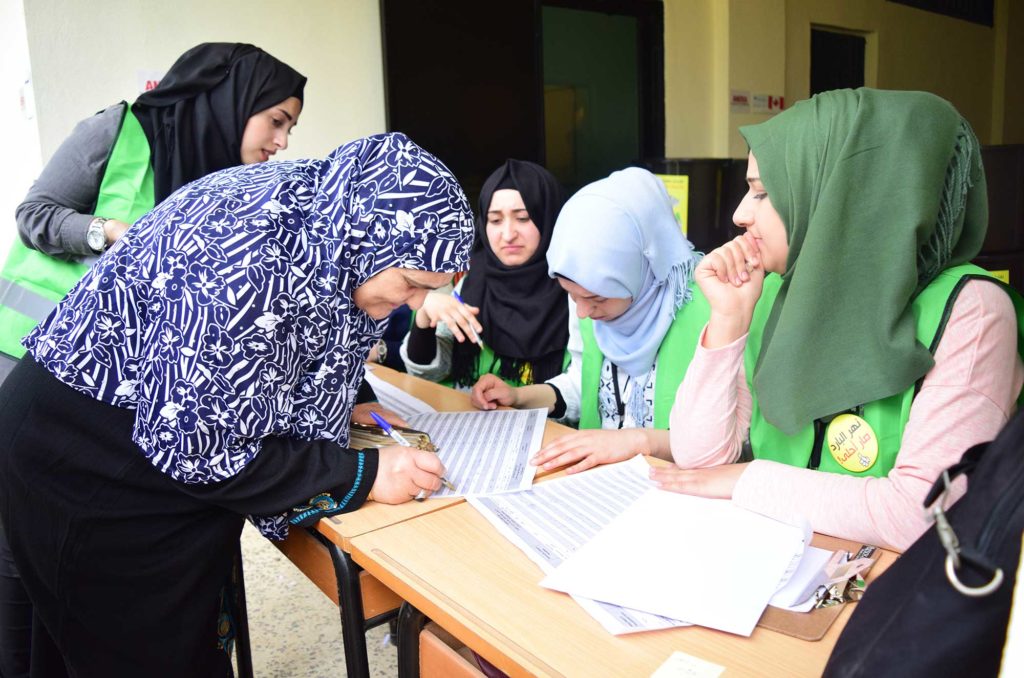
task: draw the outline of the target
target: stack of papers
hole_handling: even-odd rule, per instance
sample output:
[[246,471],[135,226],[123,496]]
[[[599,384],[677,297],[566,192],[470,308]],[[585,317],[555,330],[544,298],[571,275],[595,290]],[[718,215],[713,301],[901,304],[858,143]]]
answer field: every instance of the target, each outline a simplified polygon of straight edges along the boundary
[[[623,463],[598,467],[583,473],[541,483],[527,490],[498,496],[470,497],[469,502],[508,539],[519,548],[546,573],[553,572],[564,560],[597,534],[618,515],[653,486],[648,476],[648,465],[641,457]],[[687,623],[578,596],[572,597],[610,633],[619,634],[689,625]]]
[[[806,574],[800,567],[810,532],[736,507],[729,501],[707,499],[656,490],[648,479],[648,463],[639,457],[620,464],[606,466],[541,484],[523,492],[470,499],[471,504],[538,565],[546,575],[541,585],[568,593],[612,634],[697,624],[749,636],[769,601],[777,593],[786,606],[810,586],[817,573]],[[815,555],[807,564],[814,568]]]
[[[804,553],[805,539],[802,529],[738,508],[728,501],[708,499],[653,489],[648,491],[552,572],[540,583],[549,588],[645,611],[741,635],[749,636],[794,558]],[[648,576],[655,571],[663,576]]]

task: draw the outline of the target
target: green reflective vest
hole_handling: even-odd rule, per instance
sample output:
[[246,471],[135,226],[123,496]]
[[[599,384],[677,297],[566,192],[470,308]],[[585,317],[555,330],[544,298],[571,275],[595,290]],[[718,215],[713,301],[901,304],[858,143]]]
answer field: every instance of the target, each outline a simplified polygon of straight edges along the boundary
[[[854,472],[843,467],[833,458],[824,434],[828,422],[818,420],[790,437],[766,421],[761,413],[752,385],[752,377],[761,346],[763,328],[782,279],[777,276],[769,276],[776,278],[769,291],[769,303],[758,304],[744,354],[744,365],[753,400],[750,434],[750,443],[754,458],[771,460],[798,467],[815,467],[814,457],[820,455],[817,470],[851,475],[885,477],[894,466],[901,446],[903,431],[909,417],[912,402],[921,383],[916,383],[903,392],[858,407],[851,411],[864,419],[874,431],[878,444],[878,456],[874,464],[864,471]],[[1018,351],[1024,358],[1024,299],[1014,290],[1004,285],[977,266],[966,264],[946,269],[913,300],[912,309],[916,322],[917,339],[934,354],[940,340],[954,303],[963,285],[972,279],[991,280],[1005,288],[1014,303],[1018,324]],[[1024,402],[1023,392],[1017,402]],[[817,446],[819,455],[812,454]]]
[[[59,260],[27,247],[16,237],[0,275],[0,351],[19,359],[25,352],[19,341],[52,312],[56,305],[81,278],[88,269],[88,265]],[[121,126],[108,160],[100,186],[94,213],[131,224],[154,206],[153,174],[150,159],[149,143],[138,121],[125,102]]]
[[[481,348],[476,364],[476,372],[473,376],[474,383],[485,374],[494,374],[500,377],[500,359],[485,343]],[[503,379],[509,386],[516,387],[530,385],[534,383],[532,371],[524,369],[519,379]],[[563,371],[569,367],[570,355],[566,350],[563,365]],[[450,377],[441,381],[443,385],[455,388],[455,384]]]
[[[694,355],[700,335],[710,316],[710,306],[696,283],[690,282],[691,300],[676,312],[676,316],[662,342],[657,355],[654,391],[654,428],[664,430],[669,428],[669,418],[678,388]],[[604,356],[597,345],[591,318],[580,319],[580,330],[583,343],[579,429],[601,429],[601,420],[598,402],[601,370],[604,362]]]

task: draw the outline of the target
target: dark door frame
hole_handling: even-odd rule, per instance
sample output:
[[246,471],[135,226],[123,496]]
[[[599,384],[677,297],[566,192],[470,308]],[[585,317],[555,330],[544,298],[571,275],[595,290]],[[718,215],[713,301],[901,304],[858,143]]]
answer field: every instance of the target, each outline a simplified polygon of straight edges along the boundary
[[[497,159],[487,156],[487,162],[474,160],[485,150],[474,146],[471,139],[453,136],[462,133],[457,114],[447,129],[437,128],[441,134],[424,133],[422,125],[410,123],[407,90],[392,81],[391,44],[389,37],[389,15],[400,10],[403,3],[411,3],[421,12],[437,11],[456,32],[445,45],[469,31],[480,37],[472,16],[490,13],[498,19],[503,6],[510,10],[516,27],[515,40],[524,49],[510,66],[517,69],[521,88],[525,87],[531,70],[530,101],[523,99],[519,109],[504,121],[506,133],[510,130],[516,141],[511,150],[497,155],[545,163],[545,147],[542,9],[547,6],[635,17],[637,21],[637,65],[639,141],[635,162],[664,158],[665,144],[664,67],[664,9],[661,0],[505,0],[490,5],[491,0],[476,0],[479,11],[466,16],[455,14],[446,0],[379,0],[386,130],[396,129],[396,124],[446,157],[461,182],[473,196]],[[428,55],[426,73],[437,73],[444,62],[437,59],[431,62]],[[467,93],[456,82],[448,100],[457,101]],[[512,140],[498,135],[492,138],[491,151],[505,140]],[[465,57],[453,57],[450,49],[441,51],[449,59]],[[403,63],[403,69],[409,68],[407,59],[404,63],[396,55],[395,63]],[[400,31],[393,45],[402,45]],[[403,113],[396,117],[395,103]],[[456,62],[452,71],[460,69]]]
[[[663,158],[665,153],[665,98],[664,75],[664,8],[662,0],[536,0],[539,25],[540,7],[547,6],[635,17],[638,21],[637,49],[640,150],[640,159]],[[543,53],[539,62],[543,65]]]

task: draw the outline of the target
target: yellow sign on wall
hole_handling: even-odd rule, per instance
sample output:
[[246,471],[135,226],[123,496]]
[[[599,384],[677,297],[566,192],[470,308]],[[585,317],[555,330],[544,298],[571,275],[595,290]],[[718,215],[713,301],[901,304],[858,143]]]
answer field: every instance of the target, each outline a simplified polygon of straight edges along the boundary
[[688,175],[666,175],[658,174],[657,176],[662,180],[666,187],[668,194],[674,199],[675,203],[673,210],[676,219],[679,224],[684,235],[688,234],[687,233],[688,196],[689,190],[689,179]]

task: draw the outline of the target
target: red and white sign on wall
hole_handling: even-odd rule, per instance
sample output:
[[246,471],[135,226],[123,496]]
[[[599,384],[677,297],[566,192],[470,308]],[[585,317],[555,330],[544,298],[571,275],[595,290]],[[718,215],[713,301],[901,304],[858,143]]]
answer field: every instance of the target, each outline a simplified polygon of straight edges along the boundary
[[734,89],[730,91],[730,111],[734,113],[748,113],[751,109],[751,97],[749,91],[737,90]]
[[752,112],[757,113],[772,113],[781,111],[784,107],[784,97],[767,94],[754,94],[752,98]]
[[164,71],[160,70],[144,69],[137,69],[137,84],[140,94],[147,92],[153,89],[157,86],[164,75]]

